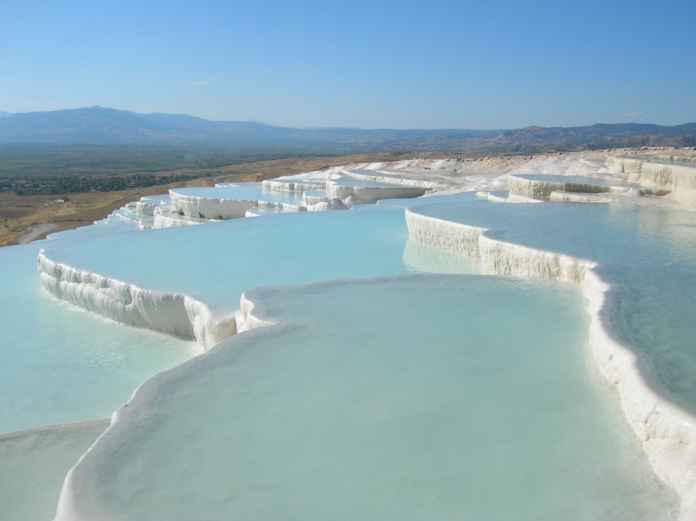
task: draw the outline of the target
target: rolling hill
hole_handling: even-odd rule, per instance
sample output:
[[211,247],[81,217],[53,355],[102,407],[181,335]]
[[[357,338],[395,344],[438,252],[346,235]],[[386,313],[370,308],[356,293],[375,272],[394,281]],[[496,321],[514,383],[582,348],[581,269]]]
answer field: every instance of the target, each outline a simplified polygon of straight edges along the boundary
[[649,124],[601,124],[577,127],[531,127],[509,130],[468,130],[464,129],[410,130],[342,128],[295,128],[240,121],[212,121],[187,115],[167,114],[145,114],[99,107],[77,109],[9,114],[0,112],[0,144],[101,145],[151,145],[200,146],[233,150],[258,150],[304,152],[409,151],[460,151],[479,150],[520,152],[550,149],[574,149],[592,147],[658,145],[696,146],[696,122],[672,127]]

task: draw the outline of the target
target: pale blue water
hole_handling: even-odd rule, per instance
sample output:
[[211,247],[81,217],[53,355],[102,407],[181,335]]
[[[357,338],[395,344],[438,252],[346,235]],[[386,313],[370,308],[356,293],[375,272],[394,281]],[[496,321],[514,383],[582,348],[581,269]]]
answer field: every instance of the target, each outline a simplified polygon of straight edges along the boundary
[[234,186],[214,187],[198,187],[178,188],[171,190],[183,195],[215,199],[242,200],[250,200],[254,201],[259,200],[277,203],[284,203],[297,204],[302,202],[302,194],[277,191],[264,190],[261,183],[240,183]]
[[26,429],[41,425],[106,417],[129,397],[133,390],[147,378],[190,357],[193,351],[192,344],[150,332],[122,326],[56,301],[41,289],[36,267],[36,257],[40,247],[52,243],[76,246],[104,233],[108,228],[92,227],[60,235],[64,238],[30,245],[0,248],[1,283],[0,300],[2,335],[0,358],[0,433]]
[[642,200],[617,202],[610,205],[554,204],[492,204],[466,196],[456,202],[451,198],[448,204],[419,206],[416,210],[425,214],[474,225],[491,228],[490,234],[504,240],[581,257],[602,263],[598,273],[612,286],[611,301],[603,317],[619,341],[643,355],[641,369],[659,380],[658,390],[683,407],[696,412],[696,324],[694,317],[696,304],[696,213]]
[[[284,333],[233,339],[234,350],[219,349],[200,361],[202,372],[187,373],[190,364],[175,370],[171,391],[156,397],[157,416],[145,415],[143,424],[114,460],[106,444],[91,462],[101,469],[89,496],[120,518],[225,519],[232,517],[273,519],[277,513],[298,512],[296,518],[421,518],[508,519],[666,520],[674,501],[655,481],[612,396],[596,387],[585,344],[586,322],[578,295],[563,289],[485,278],[425,278],[408,281],[295,290],[278,294],[268,305],[280,318],[303,325]],[[109,322],[55,301],[41,292],[34,262],[41,246],[52,258],[153,289],[188,293],[226,310],[238,307],[240,293],[252,287],[316,282],[347,277],[382,277],[421,271],[461,273],[473,269],[469,262],[408,243],[402,206],[412,206],[427,214],[489,228],[503,239],[600,261],[602,277],[615,286],[605,318],[619,339],[640,351],[670,398],[692,410],[696,405],[696,360],[693,287],[696,282],[696,214],[654,205],[492,204],[467,195],[400,201],[343,212],[280,215],[186,228],[137,232],[128,223],[112,222],[62,234],[41,244],[1,249],[4,345],[0,369],[0,432],[108,415],[150,376],[191,356],[191,344]],[[75,449],[88,438],[57,438],[57,455],[62,443]]]
[[[99,238],[84,242],[78,249],[57,243],[46,248],[49,257],[82,268],[108,275],[146,288],[183,293],[198,297],[216,308],[230,310],[237,309],[241,293],[256,286],[305,283],[348,277],[368,277],[394,275],[415,269],[404,262],[406,234],[402,208],[386,207],[363,207],[349,211],[271,215],[261,218],[241,219],[197,227],[148,231],[142,233]],[[463,259],[454,259],[454,265],[461,271],[471,270],[470,263]]]
[[0,500],[3,521],[47,521],[53,519],[62,484],[68,471],[108,425],[108,420],[97,421],[25,432],[14,435],[0,435]]
[[671,519],[675,498],[654,479],[634,437],[626,427],[611,392],[587,370],[587,321],[579,293],[564,288],[482,277],[419,277],[381,282],[344,284],[262,292],[251,298],[289,327],[239,335],[211,352],[149,382],[121,415],[121,419],[78,466],[72,478],[80,493],[74,498],[80,519],[261,520],[384,520],[559,521],[659,521]]

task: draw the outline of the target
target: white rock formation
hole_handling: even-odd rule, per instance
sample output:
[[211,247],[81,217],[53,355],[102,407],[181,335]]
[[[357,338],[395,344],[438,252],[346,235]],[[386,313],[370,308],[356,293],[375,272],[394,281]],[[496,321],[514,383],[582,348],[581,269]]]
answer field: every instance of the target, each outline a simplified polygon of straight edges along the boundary
[[628,181],[638,182],[640,186],[659,195],[669,194],[669,197],[688,207],[696,207],[696,167],[677,164],[662,163],[634,158],[611,157],[607,158],[607,166],[611,171],[623,174]]
[[327,182],[327,195],[329,199],[337,199],[343,201],[349,197],[352,197],[352,201],[359,204],[372,203],[385,199],[418,197],[424,195],[427,190],[423,187],[381,183],[364,181],[363,182],[351,180],[339,179]]
[[220,198],[210,198],[183,194],[174,190],[170,190],[170,197],[173,209],[182,215],[189,218],[206,219],[214,219],[218,220],[244,217],[246,211],[257,206],[257,201],[253,200],[245,201]]
[[204,303],[186,295],[148,290],[135,285],[52,261],[41,251],[38,256],[38,269],[42,286],[55,297],[78,307],[131,326],[149,329],[188,340],[194,340],[204,349],[208,349],[223,339],[236,333],[236,323],[234,313],[217,315]]
[[155,208],[152,224],[152,228],[157,229],[195,225],[210,222],[210,220],[189,218],[172,212],[170,207],[165,207],[162,206]]
[[509,189],[512,194],[539,200],[549,200],[550,196],[552,192],[584,193],[605,193],[610,191],[609,187],[598,184],[592,184],[589,179],[587,183],[573,180],[569,177],[567,181],[556,178],[543,179],[537,178],[532,179],[517,175],[510,175],[508,185]]
[[602,204],[607,204],[611,202],[611,198],[603,195],[597,194],[575,193],[570,192],[552,191],[549,195],[549,201],[554,202],[579,203]]
[[263,181],[262,186],[264,190],[285,192],[302,194],[307,191],[325,191],[326,187],[325,181],[316,179],[307,178],[306,176],[301,175],[299,176],[287,176]]

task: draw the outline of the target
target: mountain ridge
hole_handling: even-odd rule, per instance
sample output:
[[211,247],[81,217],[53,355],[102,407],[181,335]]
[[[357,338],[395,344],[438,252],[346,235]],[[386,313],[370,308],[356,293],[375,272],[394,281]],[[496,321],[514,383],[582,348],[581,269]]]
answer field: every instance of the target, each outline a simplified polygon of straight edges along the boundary
[[83,108],[19,113],[0,113],[0,144],[18,144],[169,145],[203,146],[227,148],[346,152],[351,151],[406,150],[443,151],[484,149],[518,151],[549,148],[570,149],[615,146],[665,145],[696,146],[696,122],[670,126],[647,123],[599,123],[587,126],[563,127],[530,126],[517,129],[485,130],[469,129],[368,129],[345,127],[317,127],[299,128],[279,126],[253,121],[215,121],[185,114],[141,113],[96,106]]

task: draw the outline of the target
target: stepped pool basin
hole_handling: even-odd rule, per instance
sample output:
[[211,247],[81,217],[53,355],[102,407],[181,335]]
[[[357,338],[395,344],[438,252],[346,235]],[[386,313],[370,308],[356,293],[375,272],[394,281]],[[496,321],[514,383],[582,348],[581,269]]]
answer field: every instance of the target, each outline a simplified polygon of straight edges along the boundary
[[195,519],[504,519],[555,520],[563,516],[591,520],[667,520],[676,507],[674,496],[655,479],[616,407],[588,368],[585,348],[587,324],[579,294],[569,289],[494,278],[422,276],[418,277],[248,292],[247,320],[281,323],[235,336],[206,354],[147,382],[94,447],[70,473],[61,496],[56,520]]
[[[101,274],[145,288],[171,293],[181,293],[195,297],[217,311],[226,312],[237,310],[241,293],[253,287],[289,283],[306,283],[345,277],[367,277],[397,275],[415,269],[404,263],[406,232],[402,207],[365,206],[345,212],[302,213],[268,216],[261,219],[241,219],[191,228],[181,228],[93,239],[76,248],[58,243],[45,245],[46,254],[51,260],[81,269]],[[453,258],[449,262],[460,265],[459,272],[471,271],[472,265],[467,260]],[[428,252],[434,263],[443,254]]]
[[[8,290],[1,295],[8,344],[0,371],[7,399],[0,407],[0,432],[23,431],[0,437],[0,504],[9,505],[8,519],[90,520],[259,518],[264,519],[488,519],[687,520],[696,515],[696,397],[693,311],[696,276],[696,214],[676,206],[675,199],[639,198],[650,191],[633,189],[629,163],[603,165],[592,155],[541,160],[411,161],[339,167],[256,183],[183,189],[133,202],[93,226],[56,235],[37,244],[0,250]],[[514,178],[527,195],[498,191]],[[506,168],[492,177],[484,172],[491,164]],[[34,475],[32,497],[23,492]],[[658,180],[662,171],[640,170]]]
[[687,289],[696,285],[696,213],[636,199],[615,202],[610,205],[587,205],[562,203],[497,205],[462,195],[461,201],[413,207],[414,212],[427,216],[487,229],[486,235],[494,239],[589,260],[599,264],[595,271],[611,286],[610,301],[603,312],[608,328],[620,342],[642,353],[645,366],[656,376],[647,379],[659,382],[670,398],[691,411],[696,412],[696,383],[692,376],[696,370],[696,351],[692,339],[696,337],[696,323],[691,318],[696,307],[696,295]]

